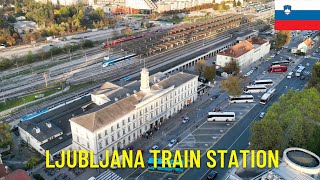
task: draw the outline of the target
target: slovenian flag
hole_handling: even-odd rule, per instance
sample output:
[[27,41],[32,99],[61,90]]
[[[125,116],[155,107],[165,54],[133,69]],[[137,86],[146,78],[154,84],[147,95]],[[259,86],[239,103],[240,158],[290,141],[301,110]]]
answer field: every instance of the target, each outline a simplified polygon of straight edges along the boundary
[[320,30],[320,0],[275,0],[275,29],[278,30]]

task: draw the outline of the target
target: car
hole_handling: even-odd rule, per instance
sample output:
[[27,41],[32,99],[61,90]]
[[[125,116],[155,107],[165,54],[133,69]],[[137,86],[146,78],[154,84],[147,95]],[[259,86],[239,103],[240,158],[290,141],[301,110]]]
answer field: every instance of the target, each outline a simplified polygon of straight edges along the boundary
[[0,49],[2,49],[6,48],[5,44],[0,44]]
[[280,54],[280,51],[278,51],[277,54]]
[[272,58],[276,56],[276,54],[273,54],[269,57],[273,57]]
[[309,58],[310,58],[310,55],[308,55],[304,57]]
[[221,94],[214,94],[211,98],[211,100],[217,99],[220,95]]
[[177,145],[178,140],[177,142],[177,139],[173,139],[169,142],[168,147],[172,148],[170,147],[173,147],[176,143]]
[[257,70],[259,68],[257,66],[253,68],[253,70]]
[[264,76],[267,72],[268,71],[263,71],[262,73]]
[[319,53],[319,50],[316,50],[316,53]]
[[208,174],[207,177],[208,180],[211,180],[216,178],[218,174],[216,171],[211,170]]
[[187,123],[189,121],[189,117],[185,116],[187,117],[184,117],[184,119],[182,121],[183,124]]
[[306,66],[310,66],[310,64],[308,63],[306,63]]
[[264,117],[266,113],[265,112],[261,112],[259,116],[261,118],[263,118]]
[[159,149],[159,146],[158,145],[154,145],[149,151],[151,154],[151,150],[155,150]]

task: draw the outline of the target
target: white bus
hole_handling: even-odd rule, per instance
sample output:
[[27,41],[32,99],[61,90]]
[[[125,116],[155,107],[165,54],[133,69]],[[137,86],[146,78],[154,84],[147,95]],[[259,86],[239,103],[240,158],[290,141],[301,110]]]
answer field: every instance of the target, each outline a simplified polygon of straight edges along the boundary
[[254,81],[253,85],[254,84],[255,85],[259,85],[272,86],[273,85],[273,81],[271,79],[267,79],[265,80],[258,80]]
[[250,86],[246,86],[244,89],[244,93],[256,93],[265,92],[267,91],[267,87],[263,85],[252,85]]
[[296,72],[296,74],[295,72],[296,77],[300,77],[301,74],[305,68],[304,66],[299,66],[299,68]]
[[229,98],[229,102],[232,103],[245,103],[254,102],[254,97],[251,95],[243,95],[236,97],[230,96]]
[[277,90],[273,88],[271,89],[261,97],[260,102],[261,104],[265,104],[272,98],[275,93],[275,90]]
[[209,112],[208,115],[207,121],[209,122],[216,121],[235,121],[235,113],[233,112]]

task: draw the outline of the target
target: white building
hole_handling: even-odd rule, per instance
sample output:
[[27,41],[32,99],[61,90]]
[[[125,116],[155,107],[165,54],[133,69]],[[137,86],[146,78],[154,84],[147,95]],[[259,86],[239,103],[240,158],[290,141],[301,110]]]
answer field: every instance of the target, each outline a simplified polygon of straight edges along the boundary
[[266,40],[258,37],[251,37],[250,39],[244,40],[237,44],[217,54],[216,63],[216,65],[223,67],[233,59],[237,61],[238,62],[241,69],[242,69],[249,66],[256,61],[260,59],[264,56],[269,53],[270,49],[270,45],[269,41]]
[[55,5],[69,5],[81,3],[88,4],[88,0],[34,0],[37,2],[46,3],[50,2]]
[[308,49],[310,49],[313,42],[311,38],[307,38],[306,40],[298,45],[298,51],[305,53],[306,53]]
[[[100,89],[92,95],[93,101],[100,105],[97,109],[80,116],[70,119],[73,149],[77,150],[82,149],[89,150],[93,150],[95,155],[95,163],[99,158],[105,160],[105,151],[109,150],[110,156],[113,151],[124,147],[155,126],[158,126],[167,119],[180,110],[197,99],[198,76],[181,72],[161,80],[154,77],[150,87],[149,73],[147,69],[142,69],[141,76],[141,81],[135,82],[123,87],[119,87],[110,83],[106,84]],[[133,87],[137,85],[141,86],[139,91],[134,90],[129,93],[129,86]],[[124,97],[114,97],[114,93],[122,94],[126,91],[128,91]]]
[[30,32],[28,31],[32,31],[38,29],[38,27],[37,23],[36,23],[32,21],[16,21],[18,22],[14,23],[14,27],[15,31],[16,31],[20,34],[24,34]]

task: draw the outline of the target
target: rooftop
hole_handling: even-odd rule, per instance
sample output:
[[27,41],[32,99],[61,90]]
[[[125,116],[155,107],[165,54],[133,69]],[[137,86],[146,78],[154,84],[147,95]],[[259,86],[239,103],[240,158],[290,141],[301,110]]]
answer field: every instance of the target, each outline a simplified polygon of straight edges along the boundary
[[172,86],[176,87],[196,77],[196,75],[180,72],[156,83],[152,85],[149,91],[139,91],[133,94],[118,101],[116,101],[110,104],[103,105],[92,110],[83,115],[70,119],[70,121],[74,122],[80,125],[93,132],[103,127],[116,121],[134,110],[138,104],[142,102],[146,99],[156,94],[161,92],[161,90],[166,89]]
[[18,169],[16,170],[2,178],[1,177],[0,175],[0,180],[31,180],[31,178],[27,173],[26,171],[21,169]]
[[249,41],[245,40],[231,47],[230,48],[219,53],[217,54],[227,56],[235,58],[237,58],[250,51],[253,49],[254,49],[254,47]]
[[311,38],[307,38],[304,42],[306,45],[306,46],[310,47],[311,46],[313,41],[312,40]]
[[247,40],[247,41],[254,45],[254,44],[261,45],[267,43],[268,41],[260,37],[252,37]]

